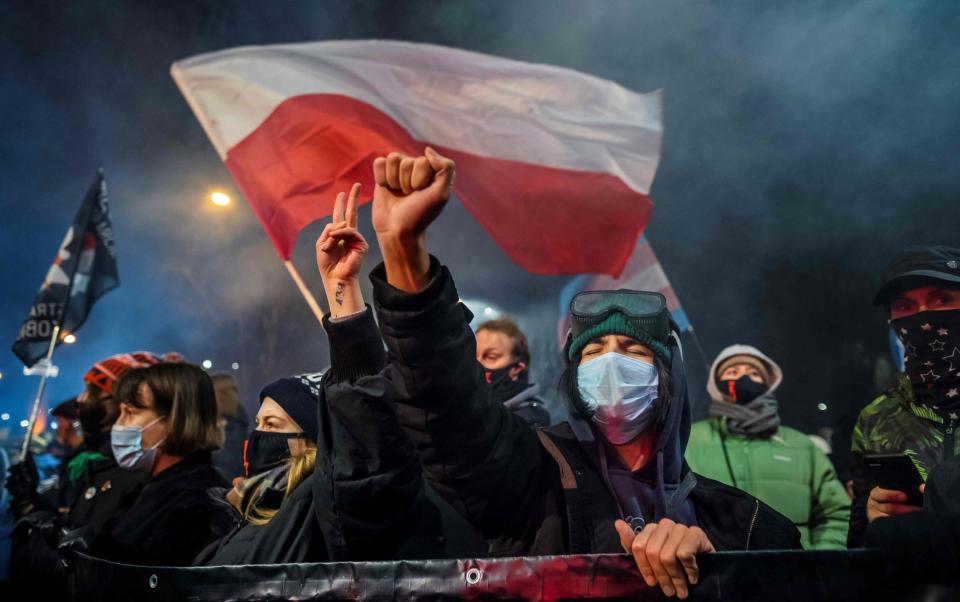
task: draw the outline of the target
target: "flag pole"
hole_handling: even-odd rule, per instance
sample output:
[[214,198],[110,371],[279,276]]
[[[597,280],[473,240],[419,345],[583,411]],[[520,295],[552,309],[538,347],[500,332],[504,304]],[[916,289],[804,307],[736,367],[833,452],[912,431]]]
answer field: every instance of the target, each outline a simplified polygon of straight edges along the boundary
[[56,324],[54,327],[47,353],[45,357],[44,368],[32,408],[25,438],[21,449],[20,460],[24,461],[28,452],[30,442],[32,438],[34,428],[39,415],[40,405],[51,365],[52,356],[56,347],[56,344],[61,328],[60,324]]
[[306,286],[299,273],[291,260],[287,259],[282,261],[287,269],[291,277],[302,295],[323,329],[323,319],[324,313],[320,307],[316,299],[311,292]]

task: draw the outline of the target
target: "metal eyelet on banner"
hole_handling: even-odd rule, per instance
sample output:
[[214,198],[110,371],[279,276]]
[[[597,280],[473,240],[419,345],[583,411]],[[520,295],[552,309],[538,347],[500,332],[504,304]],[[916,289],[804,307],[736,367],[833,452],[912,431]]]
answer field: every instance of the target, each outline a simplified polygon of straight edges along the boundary
[[480,569],[476,568],[470,568],[466,573],[466,581],[468,585],[477,585],[481,581],[483,577],[483,573]]
[[149,578],[149,587],[152,589],[156,589],[156,588],[158,584],[158,578],[156,574],[151,574]]

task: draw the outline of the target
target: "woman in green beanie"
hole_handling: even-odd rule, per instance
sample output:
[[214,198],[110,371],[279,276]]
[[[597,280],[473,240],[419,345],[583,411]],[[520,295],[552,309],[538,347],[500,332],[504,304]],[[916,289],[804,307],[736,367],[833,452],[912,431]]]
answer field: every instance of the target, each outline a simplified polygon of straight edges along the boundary
[[572,327],[566,348],[567,367],[561,384],[572,413],[571,420],[536,431],[494,399],[476,357],[475,338],[469,325],[472,315],[461,302],[450,272],[426,251],[426,230],[449,198],[455,170],[454,162],[429,149],[419,159],[394,153],[374,160],[375,191],[371,215],[384,262],[371,272],[379,326],[389,354],[398,416],[433,486],[492,541],[492,555],[539,555],[632,552],[645,581],[670,596],[686,597],[698,577],[695,553],[717,550],[778,549],[799,547],[799,532],[786,518],[744,492],[692,474],[682,460],[690,425],[682,356],[662,294],[637,291],[597,291],[578,294],[571,303]]

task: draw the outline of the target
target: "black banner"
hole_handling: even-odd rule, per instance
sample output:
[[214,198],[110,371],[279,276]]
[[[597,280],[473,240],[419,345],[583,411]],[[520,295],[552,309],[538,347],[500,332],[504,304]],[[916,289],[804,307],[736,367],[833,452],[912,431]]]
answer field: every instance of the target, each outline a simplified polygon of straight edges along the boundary
[[[588,555],[493,559],[356,562],[175,568],[123,565],[76,554],[67,564],[74,600],[136,600],[140,601],[187,600],[198,602],[220,600],[455,600],[544,600],[603,599],[666,600],[658,588],[646,587],[631,557],[624,555]],[[700,583],[692,589],[688,600],[804,602],[852,600],[919,602],[957,600],[960,589],[916,582],[895,582],[889,576],[878,551],[855,551],[725,552],[698,555],[701,571]]]
[[101,296],[119,285],[105,181],[101,167],[62,243],[13,346],[14,353],[29,367],[45,356],[56,325],[60,324],[62,332],[76,332],[85,321],[94,302]]

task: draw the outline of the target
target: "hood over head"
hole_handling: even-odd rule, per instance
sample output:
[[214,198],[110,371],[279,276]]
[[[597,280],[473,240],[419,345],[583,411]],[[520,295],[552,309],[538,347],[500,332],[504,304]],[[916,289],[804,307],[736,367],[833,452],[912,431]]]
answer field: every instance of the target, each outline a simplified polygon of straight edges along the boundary
[[729,397],[719,389],[716,383],[718,369],[724,364],[729,364],[728,360],[737,356],[744,356],[748,358],[758,360],[765,365],[770,376],[770,381],[765,395],[772,395],[783,382],[783,373],[781,367],[773,360],[758,349],[750,345],[736,344],[725,348],[715,359],[710,369],[706,389],[712,400],[717,402],[730,401]]

